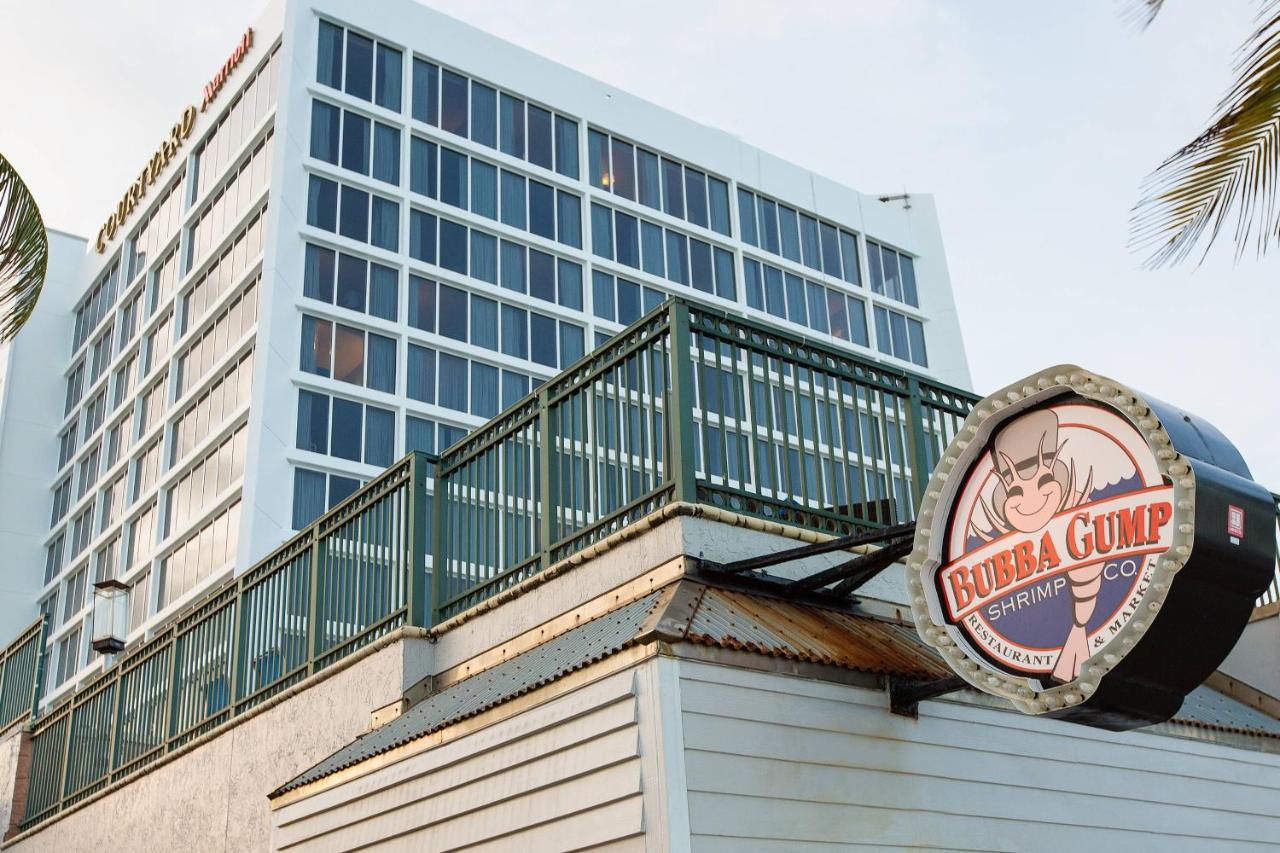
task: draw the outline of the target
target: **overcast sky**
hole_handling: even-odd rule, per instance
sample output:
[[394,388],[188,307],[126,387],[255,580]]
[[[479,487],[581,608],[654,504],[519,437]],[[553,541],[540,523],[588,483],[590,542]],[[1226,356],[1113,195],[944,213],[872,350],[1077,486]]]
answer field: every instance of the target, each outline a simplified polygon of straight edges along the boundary
[[[1234,52],[1249,30],[1256,5],[1242,0],[1170,3],[1152,28],[1140,34],[1122,20],[1116,2],[1059,3],[995,2],[764,2],[760,0],[647,0],[643,3],[591,0],[433,0],[431,5],[502,37],[866,192],[929,192],[935,194],[976,391],[984,391],[1058,361],[1073,361],[1209,418],[1241,447],[1257,479],[1280,491],[1280,458],[1273,437],[1280,428],[1275,337],[1280,336],[1280,254],[1234,263],[1230,246],[1220,247],[1203,266],[1148,273],[1125,247],[1127,215],[1142,177],[1173,149],[1194,137],[1227,87]],[[0,53],[0,149],[29,181],[50,226],[91,236],[168,128],[222,61],[263,4],[258,0],[187,3],[0,0],[5,47]]]

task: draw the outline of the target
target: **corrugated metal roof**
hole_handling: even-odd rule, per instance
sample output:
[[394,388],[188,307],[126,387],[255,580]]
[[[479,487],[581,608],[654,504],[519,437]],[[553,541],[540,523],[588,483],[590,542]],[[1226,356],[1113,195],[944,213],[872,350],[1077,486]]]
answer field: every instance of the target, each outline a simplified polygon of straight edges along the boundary
[[511,659],[460,682],[420,702],[394,721],[359,738],[278,789],[271,796],[279,795],[417,739],[511,699],[625,648],[635,640],[644,621],[665,593],[658,591],[584,624]]
[[687,640],[794,660],[826,664],[882,674],[890,674],[927,679],[942,678],[953,674],[941,658],[919,639],[913,627],[833,610],[708,587],[688,627]]
[[1280,721],[1254,708],[1202,684],[1188,695],[1173,720],[1177,722],[1212,729],[1275,737],[1280,737]]
[[[581,625],[522,654],[457,683],[415,705],[398,719],[357,739],[271,794],[279,795],[449,726],[615,653],[639,640],[647,619],[658,608],[664,609],[660,633],[667,638],[795,660],[927,680],[949,677],[953,672],[932,649],[921,641],[911,626],[826,608],[711,587],[697,593],[702,585],[686,580],[679,583],[685,594],[672,585]],[[1280,738],[1280,721],[1203,685],[1188,696],[1174,721],[1203,728]]]

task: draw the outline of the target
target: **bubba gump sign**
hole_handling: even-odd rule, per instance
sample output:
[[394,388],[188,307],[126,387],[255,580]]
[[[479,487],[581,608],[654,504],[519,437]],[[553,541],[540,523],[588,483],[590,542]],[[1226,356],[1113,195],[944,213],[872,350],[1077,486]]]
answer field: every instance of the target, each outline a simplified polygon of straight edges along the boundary
[[[1127,728],[1167,718],[1233,646],[1275,563],[1267,492],[1251,482],[1235,449],[1211,425],[1075,366],[1061,366],[1028,378],[980,402],[934,472],[922,502],[908,579],[918,631],[973,686],[1010,700],[1024,712],[1052,714],[1110,728]],[[1184,577],[1214,572],[1223,556],[1251,578],[1245,589],[1212,590]],[[1232,509],[1247,517],[1244,505],[1254,507],[1253,530],[1266,530],[1267,543],[1227,536]],[[1197,512],[1223,515],[1222,537],[1197,526]],[[1214,611],[1220,620],[1207,634],[1200,623],[1179,626],[1179,618],[1200,619]],[[1183,617],[1165,611],[1175,586],[1181,594],[1172,598]],[[1153,633],[1168,637],[1159,648],[1150,643]],[[1195,615],[1196,598],[1207,608]]]
[[[193,131],[198,112],[194,106],[188,106],[138,176],[129,187],[97,234],[95,249],[100,254],[105,252],[108,245],[114,240],[120,229],[183,146]],[[204,112],[216,97],[233,71],[238,66],[253,43],[253,29],[248,28],[229,58],[204,88],[200,112]]]

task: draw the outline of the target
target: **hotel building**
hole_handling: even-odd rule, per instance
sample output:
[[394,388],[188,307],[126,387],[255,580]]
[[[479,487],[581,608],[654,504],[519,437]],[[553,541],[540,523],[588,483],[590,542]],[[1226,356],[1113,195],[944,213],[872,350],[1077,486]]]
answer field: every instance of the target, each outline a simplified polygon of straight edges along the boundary
[[[93,583],[114,576],[130,586],[130,640],[144,636],[208,588],[258,559],[410,449],[439,451],[521,398],[673,294],[967,389],[969,377],[934,206],[929,196],[880,201],[407,0],[374,3],[273,2],[240,41],[229,39],[230,58],[165,138],[101,230],[83,250],[70,238],[55,237],[55,266],[33,325],[12,344],[6,361],[0,458],[10,522],[0,534],[6,555],[6,636],[44,611],[51,621],[44,702],[53,702],[102,666],[88,641]],[[904,484],[880,482],[881,497]]]

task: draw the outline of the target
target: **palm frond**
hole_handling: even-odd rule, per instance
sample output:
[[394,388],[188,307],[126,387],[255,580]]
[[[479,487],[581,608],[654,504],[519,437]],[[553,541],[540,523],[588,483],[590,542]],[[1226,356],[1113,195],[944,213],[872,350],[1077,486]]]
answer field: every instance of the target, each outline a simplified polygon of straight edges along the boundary
[[47,272],[49,248],[48,237],[40,212],[32,195],[10,162],[0,154],[0,343],[13,338],[31,316],[42,290]]
[[1204,132],[1167,159],[1142,182],[1140,198],[1130,214],[1130,248],[1150,253],[1144,262],[1150,269],[1183,260],[1206,235],[1204,254],[1233,219],[1237,261],[1250,244],[1260,256],[1280,234],[1276,203],[1280,180],[1280,0],[1268,0],[1263,5],[1256,28],[1241,49],[1235,64],[1236,80]]
[[1123,19],[1141,29],[1145,29],[1150,26],[1161,10],[1164,4],[1164,0],[1127,0],[1121,13]]

